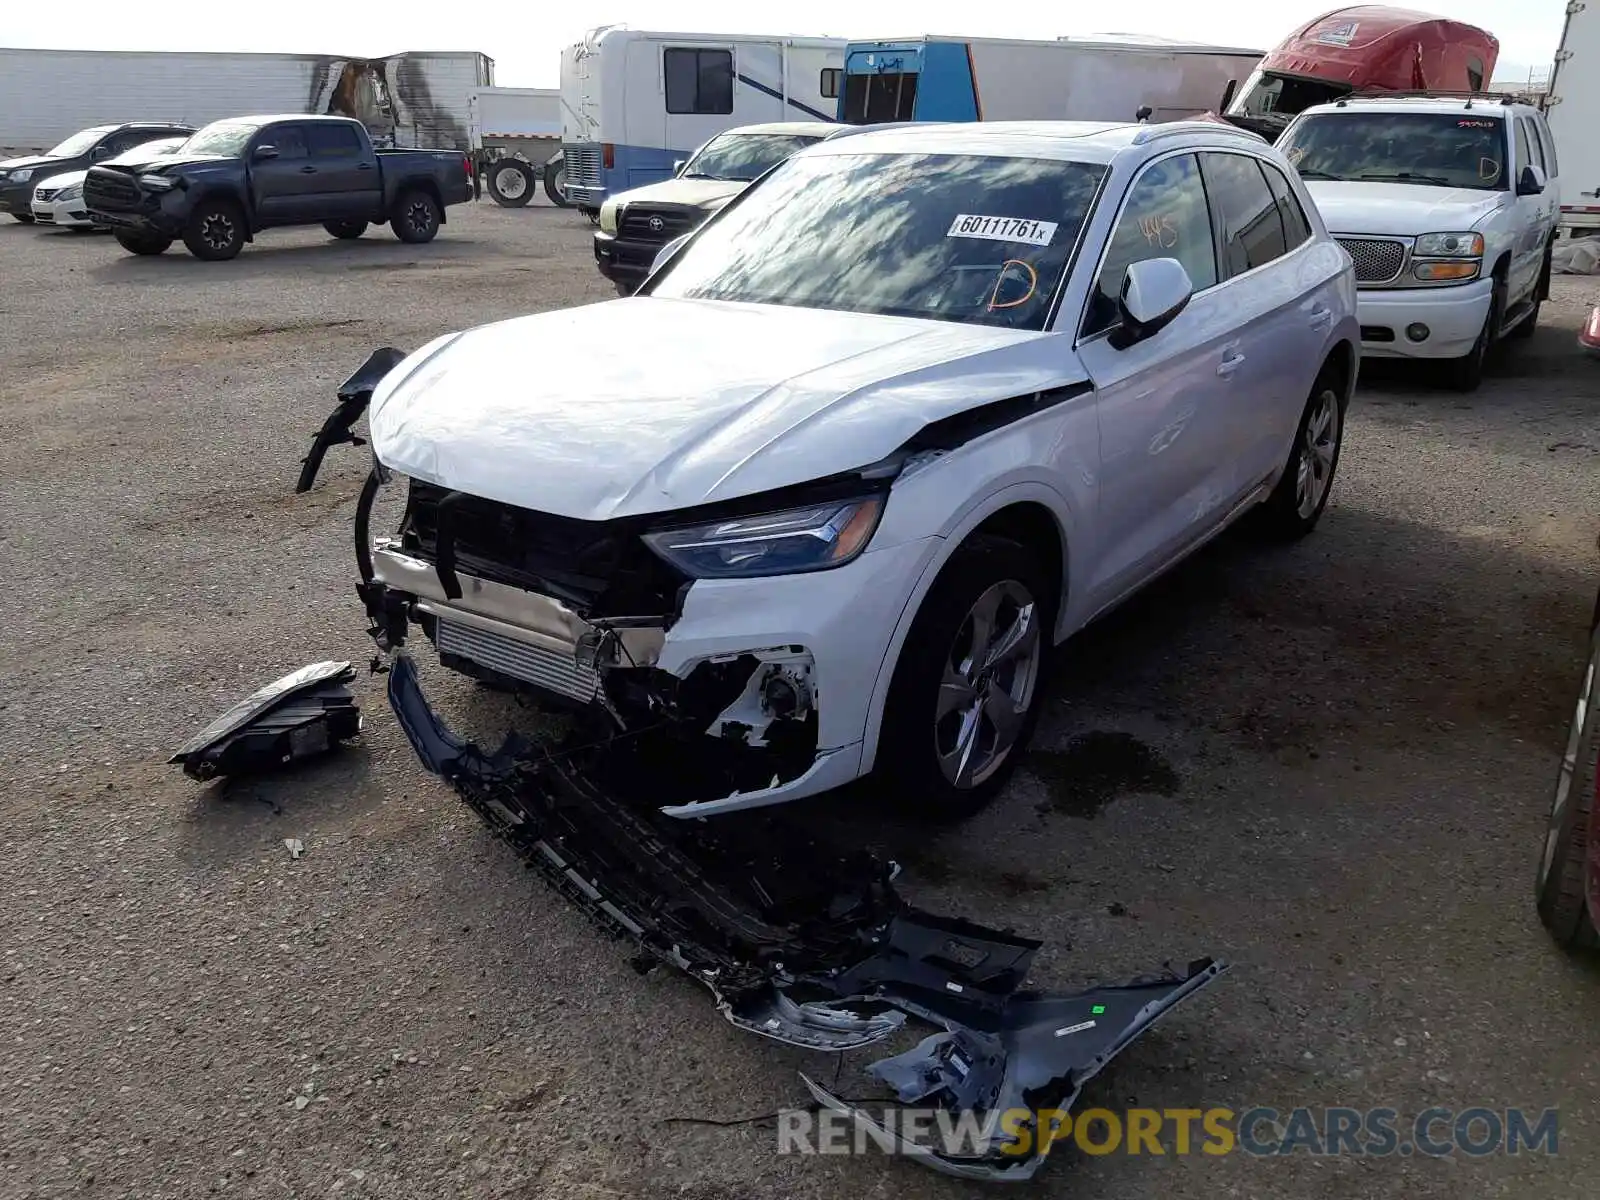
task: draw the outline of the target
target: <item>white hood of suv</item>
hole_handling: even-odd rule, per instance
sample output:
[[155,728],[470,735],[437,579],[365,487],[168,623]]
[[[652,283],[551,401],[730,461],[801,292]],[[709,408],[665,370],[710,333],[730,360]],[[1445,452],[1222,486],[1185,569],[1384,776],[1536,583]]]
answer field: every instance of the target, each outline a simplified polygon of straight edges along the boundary
[[1409,238],[1426,233],[1468,231],[1508,200],[1509,192],[1408,184],[1399,182],[1306,180],[1305,184],[1331,234],[1375,234]]
[[[1078,382],[1086,378],[1064,338],[948,322],[774,306],[637,297],[512,319],[435,340],[394,369],[374,392],[368,422],[377,459],[393,470],[437,485],[535,510],[589,520],[653,513],[757,493],[868,465],[891,453],[927,424],[987,402]],[[1031,342],[1040,352],[1016,353]]]

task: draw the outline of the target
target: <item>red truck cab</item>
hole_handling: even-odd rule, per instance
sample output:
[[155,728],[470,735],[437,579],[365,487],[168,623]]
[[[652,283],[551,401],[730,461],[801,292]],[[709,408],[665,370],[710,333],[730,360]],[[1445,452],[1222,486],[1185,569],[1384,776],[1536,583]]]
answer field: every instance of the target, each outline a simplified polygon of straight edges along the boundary
[[1274,140],[1294,115],[1309,107],[1358,91],[1439,89],[1445,91],[1482,91],[1488,84],[1498,56],[1497,38],[1476,26],[1411,10],[1368,5],[1334,10],[1304,25],[1269,52],[1241,87],[1225,96],[1221,109],[1227,120]]

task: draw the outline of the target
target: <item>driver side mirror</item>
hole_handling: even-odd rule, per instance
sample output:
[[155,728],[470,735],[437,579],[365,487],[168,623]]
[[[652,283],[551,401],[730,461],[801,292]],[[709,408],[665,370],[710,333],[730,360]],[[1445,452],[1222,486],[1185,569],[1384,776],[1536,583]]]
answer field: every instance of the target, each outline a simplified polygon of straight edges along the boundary
[[111,156],[112,152],[111,147],[105,145],[101,145],[93,148],[90,154],[91,160],[98,161],[103,160]]
[[252,155],[252,160],[257,162],[275,159],[279,157],[279,153],[276,147],[269,144],[257,146]]
[[1218,109],[1219,114],[1226,112],[1231,104],[1237,92],[1238,82],[1237,78],[1230,78],[1225,86]]
[[1535,163],[1524,166],[1518,178],[1516,193],[1519,196],[1536,196],[1542,194],[1546,188],[1547,180],[1544,170]]
[[686,160],[680,159],[674,161],[673,165],[672,172],[674,178],[679,177],[682,173],[686,165]]
[[1133,262],[1126,270],[1118,302],[1119,323],[1111,330],[1108,340],[1114,349],[1123,350],[1151,337],[1168,325],[1185,309],[1193,294],[1193,284],[1182,264],[1174,258],[1156,258]]

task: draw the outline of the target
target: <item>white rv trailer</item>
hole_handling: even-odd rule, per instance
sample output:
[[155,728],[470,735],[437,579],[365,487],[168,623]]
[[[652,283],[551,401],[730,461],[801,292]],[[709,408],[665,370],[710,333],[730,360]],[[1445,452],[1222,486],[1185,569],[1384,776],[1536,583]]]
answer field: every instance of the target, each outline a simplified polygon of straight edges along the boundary
[[139,120],[180,122],[197,127],[217,119],[248,113],[335,113],[361,118],[375,138],[397,145],[467,150],[470,141],[468,107],[472,89],[493,83],[493,61],[478,52],[410,52],[379,58],[302,54],[44,50],[0,48],[0,157],[40,152],[84,128]]
[[1544,99],[1548,125],[1560,162],[1560,236],[1589,236],[1600,233],[1600,140],[1595,127],[1600,124],[1600,7],[1575,0],[1567,5],[1564,28]]
[[1042,41],[952,37],[932,35],[883,41],[851,41],[846,51],[845,78],[837,116],[852,125],[894,121],[1075,120],[1131,122],[1148,106],[1150,121],[1176,120],[1215,110],[1230,79],[1243,81],[1264,55],[1262,50],[1189,43],[1139,35],[1107,34]]
[[643,31],[606,25],[563,51],[561,60],[562,150],[567,198],[593,217],[608,195],[670,178],[675,164],[713,136],[736,126],[788,120],[835,120],[845,43],[843,39]]
[[521,207],[530,202],[540,177],[552,202],[564,205],[559,149],[562,129],[559,89],[550,88],[481,87],[473,89],[469,98],[471,147],[478,164],[478,173],[494,201],[506,207]]

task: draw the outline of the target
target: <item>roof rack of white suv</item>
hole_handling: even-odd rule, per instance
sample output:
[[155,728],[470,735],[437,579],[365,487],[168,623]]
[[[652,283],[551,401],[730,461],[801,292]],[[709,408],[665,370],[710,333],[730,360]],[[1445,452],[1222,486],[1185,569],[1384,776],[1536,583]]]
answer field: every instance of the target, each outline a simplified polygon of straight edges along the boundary
[[1524,102],[1515,94],[1507,92],[1463,91],[1444,89],[1409,89],[1405,90],[1376,90],[1353,92],[1334,101],[1335,106],[1343,106],[1351,100],[1373,100],[1378,101],[1404,99],[1463,100],[1469,109],[1474,101],[1511,104]]

